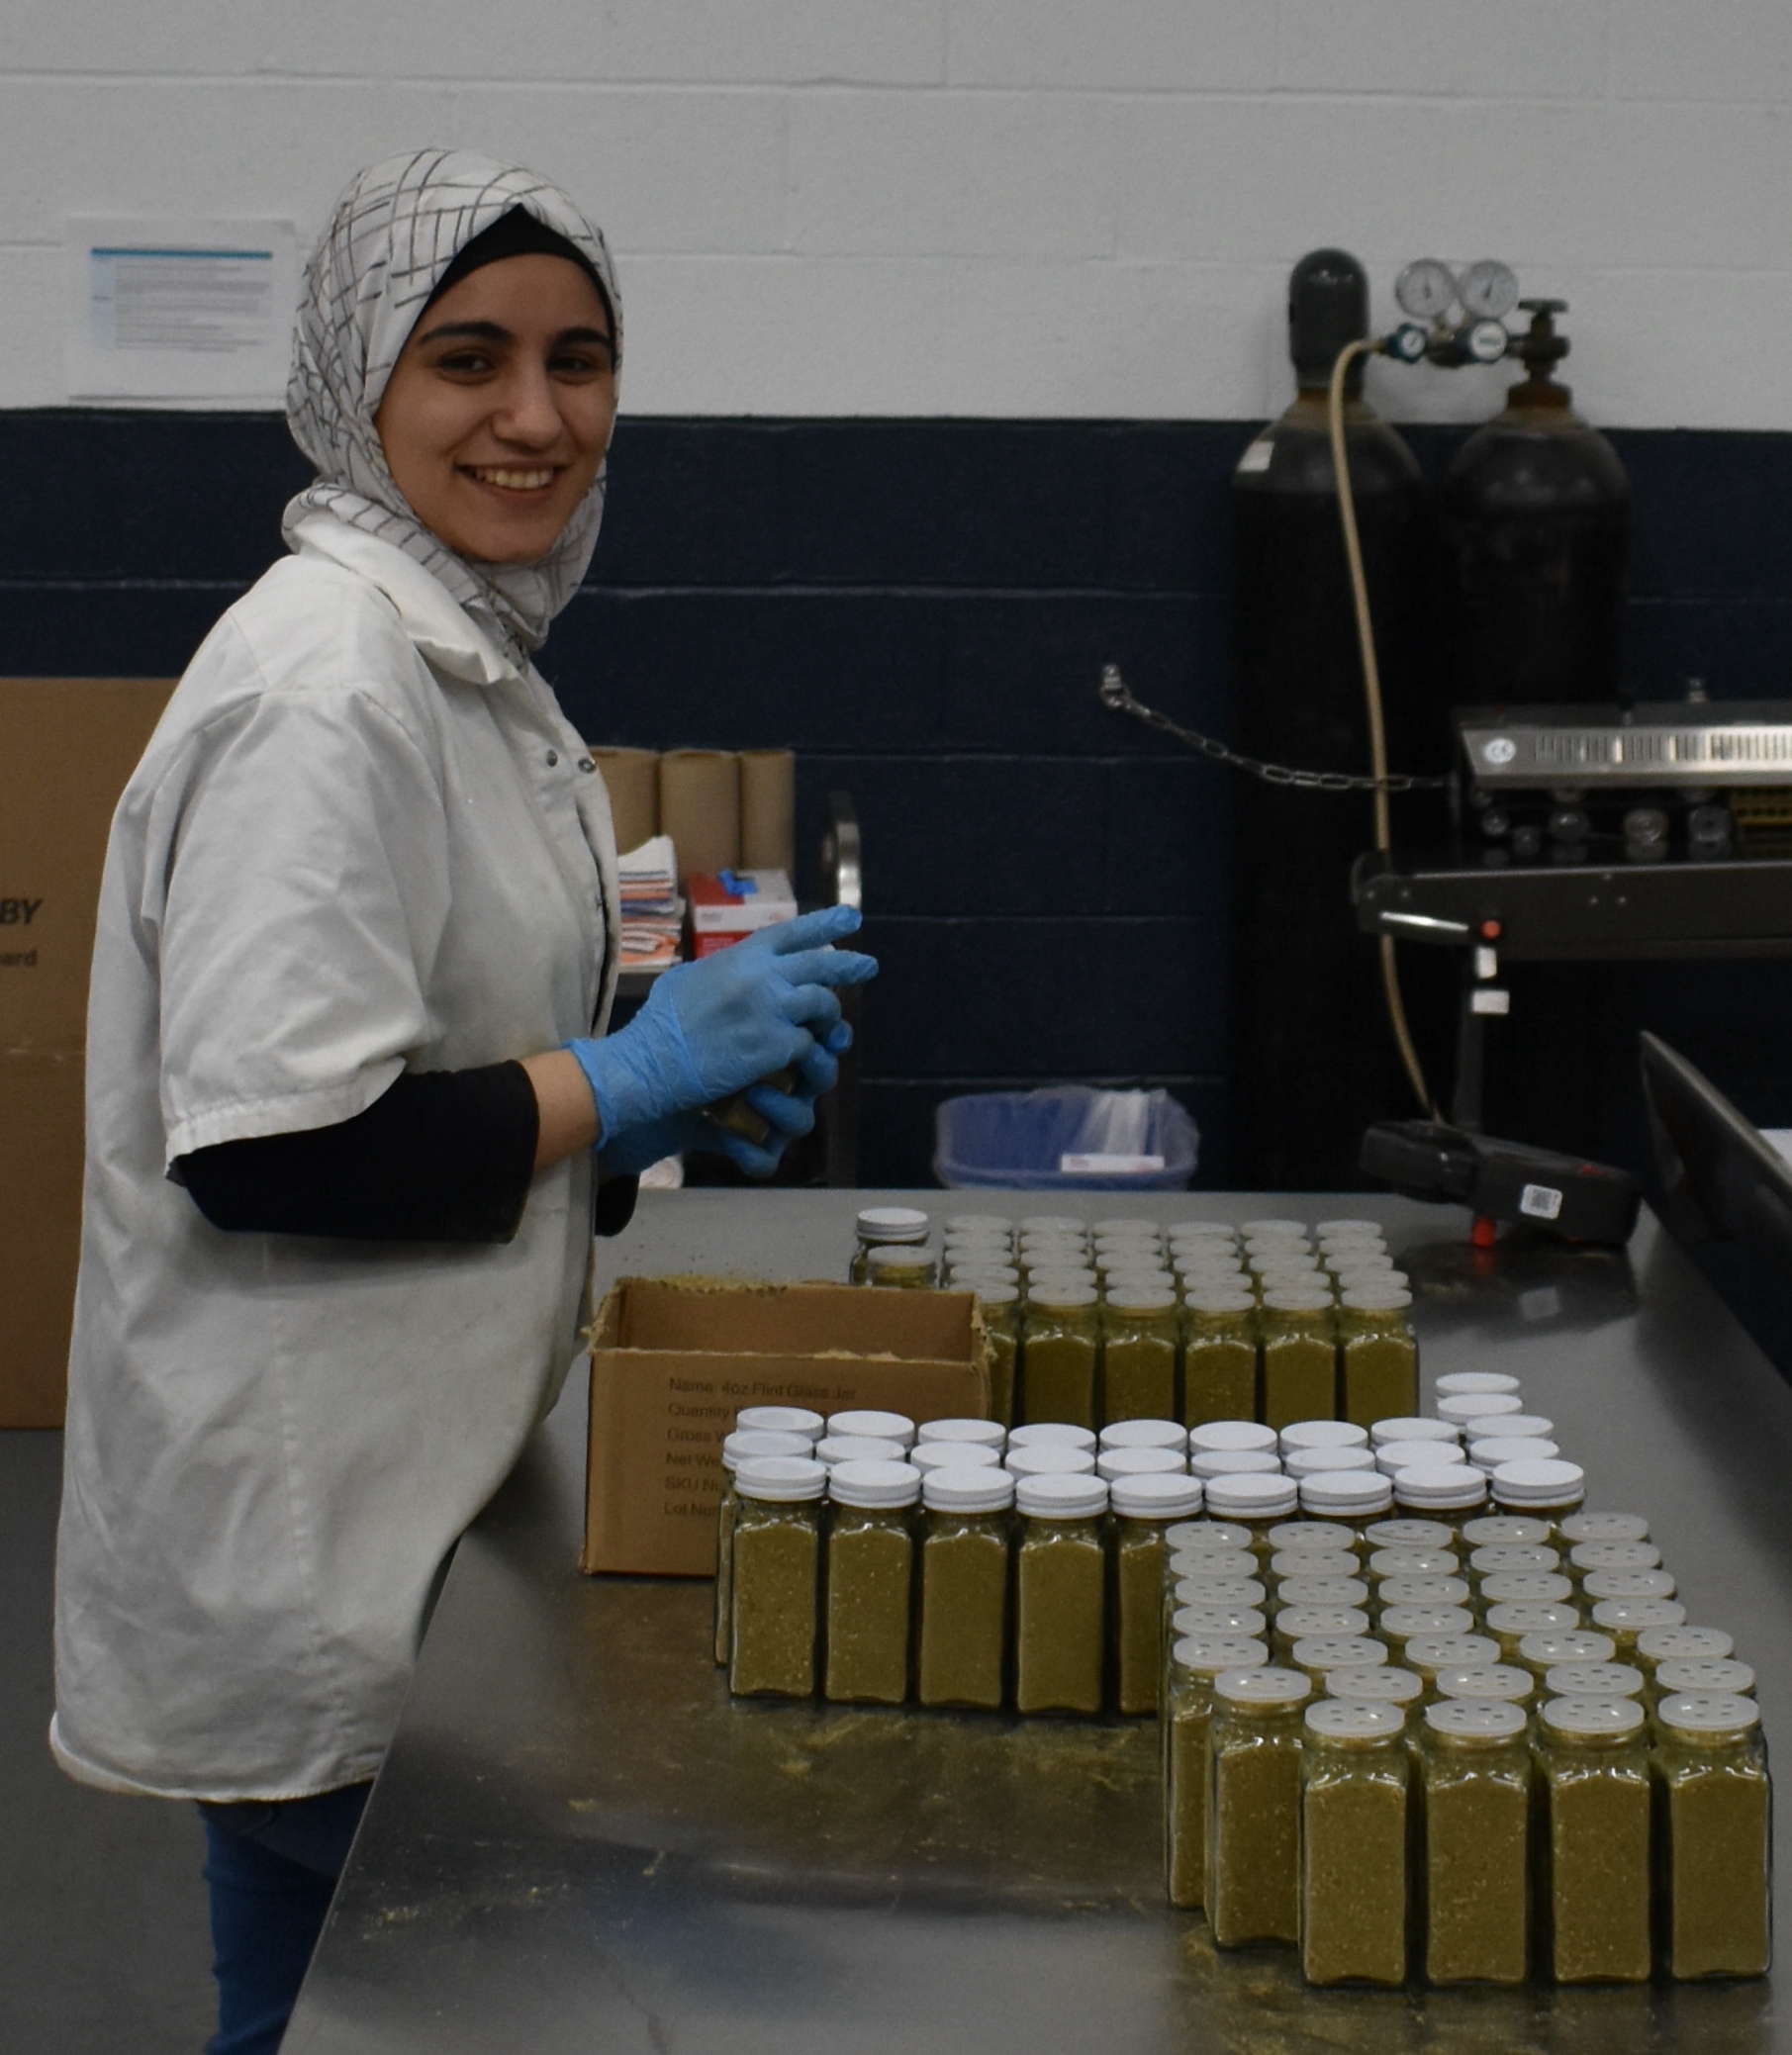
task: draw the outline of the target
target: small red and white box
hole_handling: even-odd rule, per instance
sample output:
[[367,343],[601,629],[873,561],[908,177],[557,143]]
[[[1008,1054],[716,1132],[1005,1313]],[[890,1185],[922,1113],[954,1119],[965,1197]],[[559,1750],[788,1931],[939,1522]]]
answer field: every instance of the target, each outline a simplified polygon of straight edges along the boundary
[[799,909],[787,875],[780,869],[688,875],[685,884],[692,928],[692,956],[699,959],[717,953],[757,931],[795,919]]

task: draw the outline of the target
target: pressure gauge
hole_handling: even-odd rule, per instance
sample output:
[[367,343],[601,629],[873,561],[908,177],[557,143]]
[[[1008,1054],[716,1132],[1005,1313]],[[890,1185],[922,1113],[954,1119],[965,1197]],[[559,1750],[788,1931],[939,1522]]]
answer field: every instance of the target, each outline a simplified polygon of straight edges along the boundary
[[1465,311],[1476,318],[1500,320],[1512,310],[1519,298],[1519,283],[1511,268],[1498,260],[1479,260],[1462,271],[1459,287],[1460,297]]
[[1505,353],[1512,338],[1500,321],[1492,319],[1483,319],[1466,326],[1461,332],[1460,337],[1466,359],[1474,363],[1489,364],[1498,361]]
[[1446,314],[1458,298],[1458,282],[1448,266],[1436,259],[1422,258],[1409,263],[1400,273],[1395,283],[1395,295],[1401,309],[1416,320],[1437,321]]

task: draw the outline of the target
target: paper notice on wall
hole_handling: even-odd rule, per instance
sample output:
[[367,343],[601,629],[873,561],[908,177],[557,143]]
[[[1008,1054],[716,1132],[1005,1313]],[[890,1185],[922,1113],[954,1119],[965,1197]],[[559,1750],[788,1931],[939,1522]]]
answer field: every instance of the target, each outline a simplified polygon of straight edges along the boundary
[[68,392],[72,400],[279,402],[285,390],[297,286],[295,230],[290,222],[248,219],[79,217],[65,221],[64,241],[68,281],[66,352]]

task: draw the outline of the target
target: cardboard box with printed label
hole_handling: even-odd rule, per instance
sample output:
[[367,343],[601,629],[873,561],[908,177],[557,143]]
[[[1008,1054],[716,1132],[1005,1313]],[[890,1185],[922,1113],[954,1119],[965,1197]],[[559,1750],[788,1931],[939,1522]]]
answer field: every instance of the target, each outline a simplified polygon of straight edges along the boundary
[[799,1405],[820,1413],[866,1407],[897,1410],[916,1420],[988,1415],[988,1347],[972,1295],[816,1284],[767,1285],[718,1278],[622,1279],[607,1296],[592,1330],[590,1433],[584,1571],[710,1576],[715,1568],[715,1513],[722,1488],[719,1448],[740,1408],[760,1404]]
[[112,814],[174,687],[159,680],[0,679],[0,1427],[49,1428],[61,1424],[73,1283],[77,1263],[83,1144],[82,1086],[86,1005],[99,887]]

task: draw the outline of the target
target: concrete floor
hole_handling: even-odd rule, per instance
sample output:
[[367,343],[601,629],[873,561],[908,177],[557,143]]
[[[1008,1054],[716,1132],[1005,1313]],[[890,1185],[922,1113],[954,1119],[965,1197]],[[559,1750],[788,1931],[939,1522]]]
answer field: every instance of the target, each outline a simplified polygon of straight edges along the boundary
[[0,2047],[24,2055],[197,2055],[214,2024],[200,1824],[191,1806],[108,1796],[70,1783],[53,1765],[45,1739],[51,1709],[51,1596],[54,1532],[60,1481],[61,1438],[57,1433],[0,1432]]

